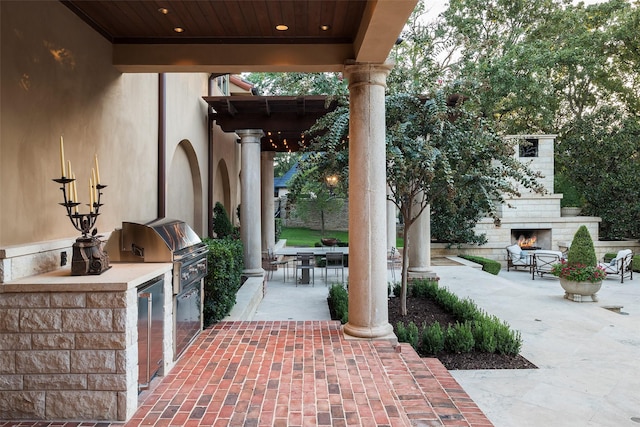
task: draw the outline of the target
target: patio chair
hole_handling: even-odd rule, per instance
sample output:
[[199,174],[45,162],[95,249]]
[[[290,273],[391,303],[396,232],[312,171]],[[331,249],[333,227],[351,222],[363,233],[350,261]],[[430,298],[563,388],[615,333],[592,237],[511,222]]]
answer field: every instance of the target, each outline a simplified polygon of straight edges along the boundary
[[507,255],[507,271],[509,271],[512,266],[516,271],[518,267],[524,267],[529,269],[533,266],[532,254],[531,252],[522,250],[518,244],[513,244],[513,245],[506,247]]
[[[298,283],[305,284],[309,284],[310,274],[311,272],[311,283],[313,287],[315,280],[315,263],[314,254],[311,252],[298,252],[296,255],[296,288]],[[298,274],[299,270],[301,272],[301,276],[298,280]]]
[[396,279],[396,267],[401,267],[402,261],[399,251],[393,246],[387,253],[387,266],[391,271],[392,279],[395,283]]
[[633,278],[633,252],[629,249],[628,249],[618,251],[617,256],[607,263],[603,262],[597,264],[606,271],[607,276],[615,275],[619,275],[621,283],[624,283],[625,276],[632,280]]
[[273,274],[273,270],[278,268],[272,265],[271,264],[272,258],[271,260],[270,252],[268,251],[262,251],[262,257],[261,255],[262,263],[262,267],[265,272],[266,272],[267,280],[271,279]]
[[277,255],[274,253],[273,249],[269,248],[268,251],[270,270],[270,274],[272,278],[273,274],[273,271],[278,269],[280,267],[284,267],[284,281],[286,281],[288,274],[288,269],[290,261],[289,257],[283,257],[282,259],[278,259]]
[[563,253],[560,251],[542,250],[538,250],[533,253],[532,259],[532,280],[536,280],[535,279],[536,274],[542,277],[546,274],[550,274],[554,264],[560,263],[563,257]]
[[328,285],[328,270],[335,270],[336,276],[339,269],[342,277],[341,283],[344,283],[344,258],[342,252],[326,252],[325,277],[325,284]]

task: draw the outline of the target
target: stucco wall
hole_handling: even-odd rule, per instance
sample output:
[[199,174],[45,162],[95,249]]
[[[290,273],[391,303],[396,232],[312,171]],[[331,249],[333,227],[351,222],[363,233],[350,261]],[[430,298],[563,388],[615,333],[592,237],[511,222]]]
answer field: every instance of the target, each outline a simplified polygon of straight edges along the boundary
[[51,179],[60,176],[59,145],[60,136],[64,136],[66,159],[71,160],[78,184],[78,195],[81,203],[88,203],[88,183],[94,155],[99,155],[101,181],[109,186],[104,190],[103,206],[97,226],[100,231],[108,231],[119,225],[123,218],[154,218],[157,210],[156,180],[157,170],[157,96],[158,76],[154,74],[121,75],[111,65],[111,45],[58,2],[27,2],[1,1],[0,6],[1,23],[0,178],[0,247],[61,238],[78,235],[58,203],[62,201],[61,190]]
[[[65,157],[70,160],[77,179],[79,200],[88,204],[88,183],[95,153],[99,156],[101,181],[108,186],[103,192],[103,205],[97,225],[100,232],[108,232],[121,225],[123,220],[155,219],[158,209],[158,74],[120,74],[111,65],[111,44],[78,18],[59,2],[35,2],[1,1],[0,6],[1,17],[0,194],[0,247],[76,237],[80,234],[73,228],[60,205],[62,195],[58,185],[50,179],[60,177],[59,144],[60,136],[64,137]],[[166,131],[167,216],[187,221],[199,235],[206,235],[207,220],[208,156],[207,106],[201,97],[208,94],[208,74],[166,74]],[[239,203],[235,186],[239,172],[235,136],[223,133],[214,125],[213,168],[223,159],[227,166],[230,211]]]

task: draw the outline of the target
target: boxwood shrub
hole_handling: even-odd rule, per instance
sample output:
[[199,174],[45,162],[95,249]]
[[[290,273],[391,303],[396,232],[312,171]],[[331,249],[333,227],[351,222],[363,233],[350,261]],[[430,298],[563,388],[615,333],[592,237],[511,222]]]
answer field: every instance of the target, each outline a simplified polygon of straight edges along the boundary
[[342,284],[333,284],[329,290],[328,302],[329,304],[332,320],[340,320],[342,324],[348,323],[348,292]]
[[[439,288],[437,281],[417,280],[410,284],[408,295],[415,297],[432,298],[445,310],[453,314],[457,320],[455,324],[442,326],[438,324],[428,326],[423,324],[417,333],[419,340],[415,338],[415,325],[406,326],[400,321],[396,326],[396,334],[399,341],[411,343],[418,353],[422,355],[433,355],[444,349],[450,352],[468,352],[473,351],[514,355],[519,354],[522,344],[522,339],[519,332],[511,330],[507,323],[480,310],[473,301],[467,298],[462,300],[446,288]],[[417,345],[412,344],[417,341]]]
[[499,262],[485,258],[477,256],[467,255],[460,255],[460,257],[479,264],[482,265],[482,270],[492,274],[496,275],[500,272],[501,268],[501,264]]
[[204,310],[203,319],[205,327],[221,320],[229,313],[236,302],[236,294],[242,283],[243,257],[243,246],[241,240],[231,239],[207,239],[203,240],[208,247],[207,264],[208,270],[204,286]]

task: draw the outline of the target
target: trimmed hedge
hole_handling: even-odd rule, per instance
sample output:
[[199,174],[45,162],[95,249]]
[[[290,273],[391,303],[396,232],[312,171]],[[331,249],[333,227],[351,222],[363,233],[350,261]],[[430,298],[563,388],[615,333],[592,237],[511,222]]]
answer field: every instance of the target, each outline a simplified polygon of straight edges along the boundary
[[348,321],[348,292],[342,284],[333,284],[329,290],[328,302],[329,304],[332,320],[340,320],[342,324],[346,324]]
[[447,289],[439,287],[437,281],[423,280],[416,280],[411,283],[408,291],[413,297],[432,298],[444,309],[453,314],[458,319],[455,324],[444,327],[436,323],[430,326],[422,325],[421,329],[411,322],[408,326],[401,322],[396,325],[395,331],[399,341],[409,343],[423,356],[436,354],[441,349],[456,353],[473,351],[514,355],[519,354],[522,344],[522,339],[519,332],[511,330],[508,324],[494,316],[490,316],[478,308],[474,302],[467,298],[462,300]]
[[242,283],[242,271],[244,267],[243,258],[243,245],[240,240],[230,239],[213,239],[207,238],[202,241],[208,246],[207,265],[208,270],[204,286],[204,326],[207,327],[221,320],[229,313],[236,302],[236,294]]
[[501,271],[501,266],[499,262],[485,258],[477,256],[467,255],[458,255],[462,258],[482,265],[482,270],[492,274],[496,275]]

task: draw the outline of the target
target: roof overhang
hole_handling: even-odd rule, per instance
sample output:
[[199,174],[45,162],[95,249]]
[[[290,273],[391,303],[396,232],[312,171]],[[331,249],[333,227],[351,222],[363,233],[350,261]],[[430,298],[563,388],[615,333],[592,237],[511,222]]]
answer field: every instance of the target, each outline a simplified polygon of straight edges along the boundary
[[[182,72],[235,73],[260,71],[281,72],[291,71],[306,72],[341,71],[346,62],[383,63],[387,57],[418,0],[202,0],[198,1],[176,0],[169,2],[149,0],[60,0],[113,44],[113,65],[122,72]],[[289,25],[289,30],[282,32],[275,30],[275,25],[283,23]],[[181,33],[174,32],[177,26],[185,30]],[[328,25],[329,30],[319,30],[324,25]]]

